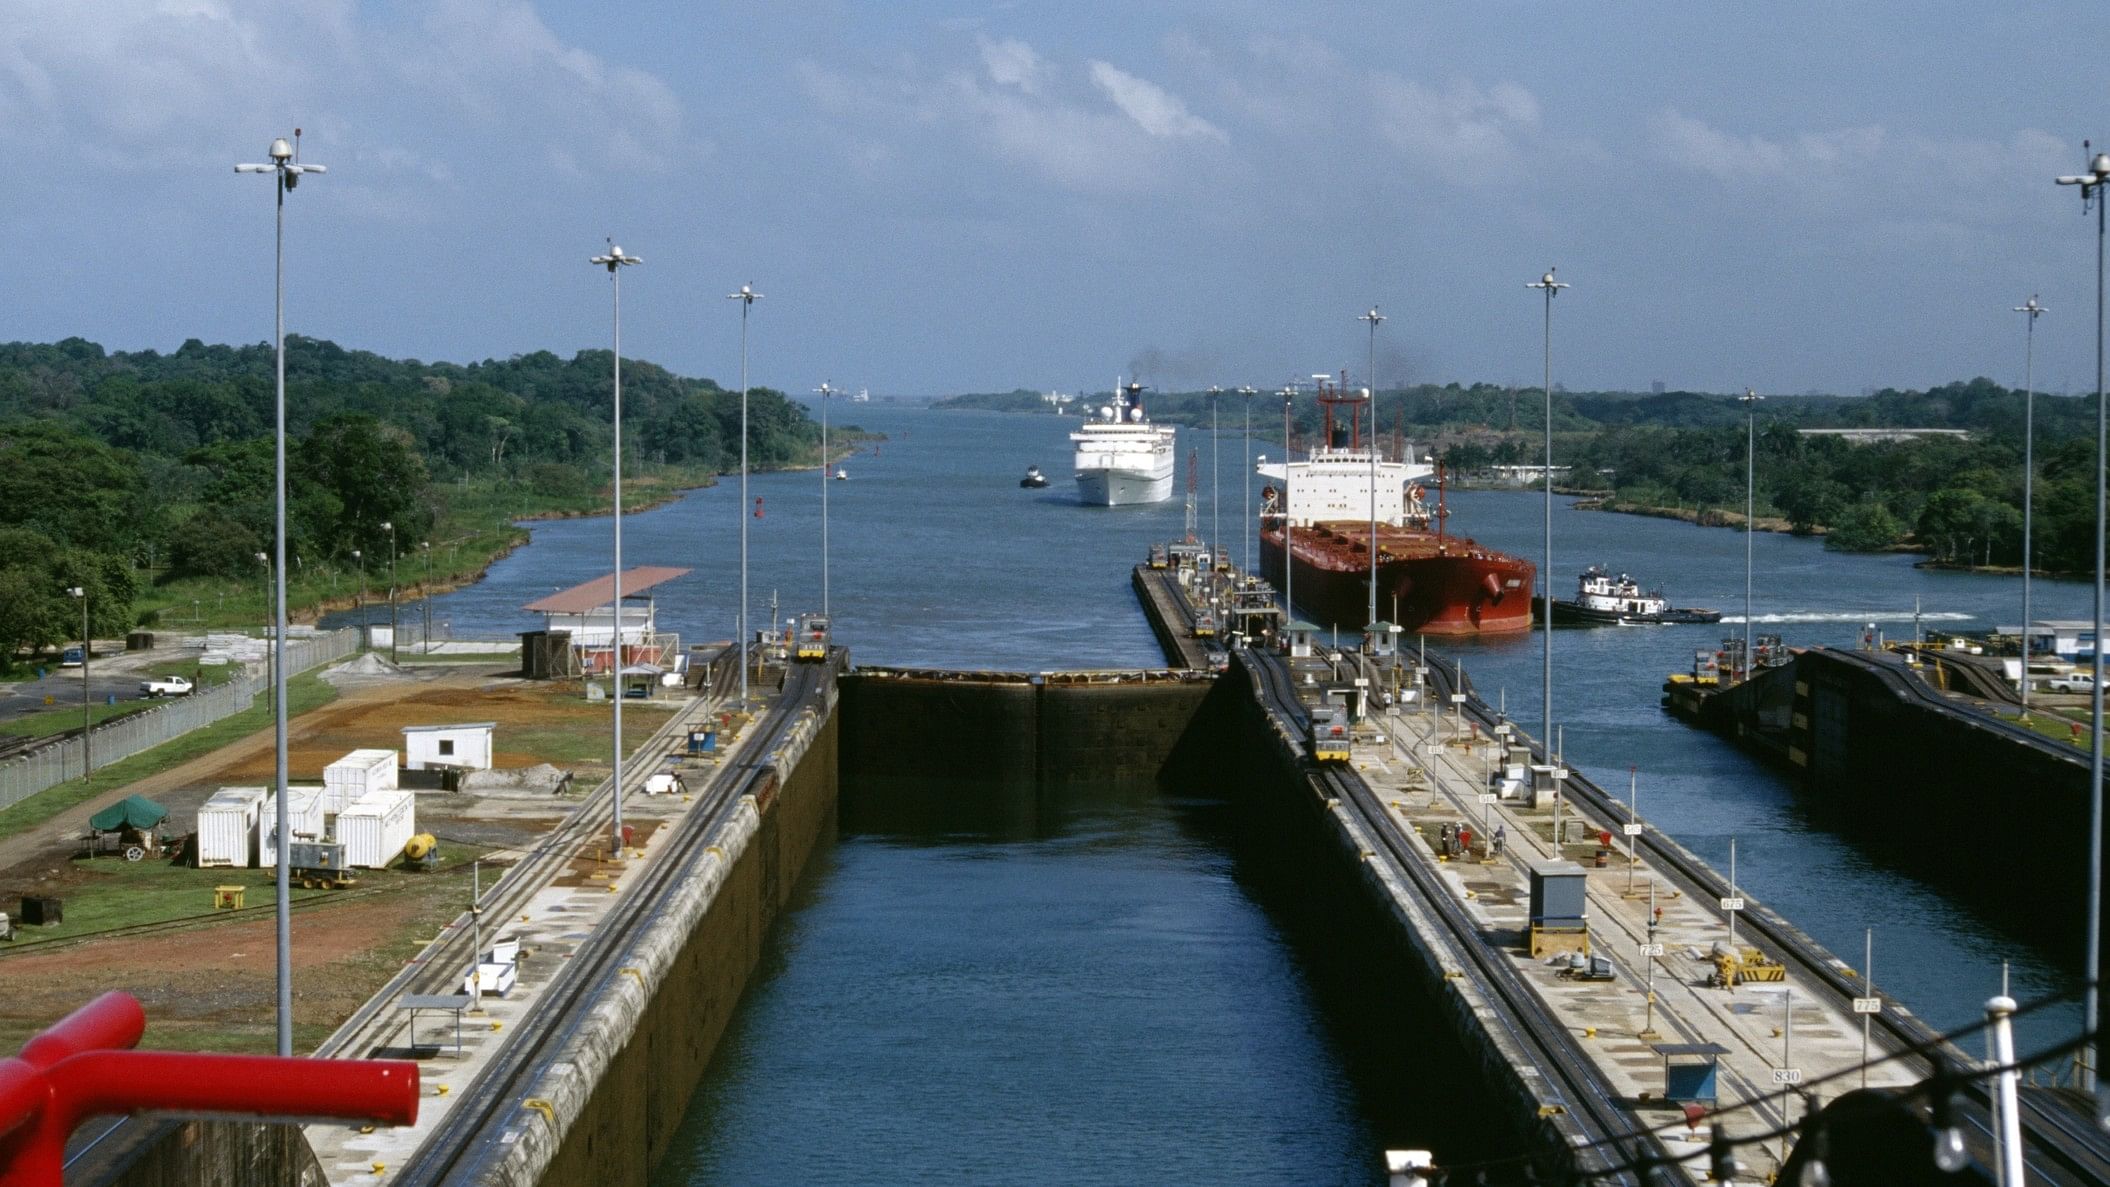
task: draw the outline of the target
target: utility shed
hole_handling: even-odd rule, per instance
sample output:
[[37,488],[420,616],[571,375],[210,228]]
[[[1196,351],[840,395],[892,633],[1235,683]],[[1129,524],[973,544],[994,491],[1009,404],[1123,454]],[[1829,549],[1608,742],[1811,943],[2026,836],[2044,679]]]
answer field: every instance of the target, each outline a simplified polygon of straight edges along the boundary
[[209,798],[200,808],[197,819],[197,863],[200,867],[219,866],[246,867],[254,864],[258,839],[260,807],[269,792],[261,787],[224,788]]
[[345,861],[348,866],[377,869],[384,868],[396,859],[415,832],[415,795],[410,791],[384,790],[371,793],[339,814],[336,821],[336,839],[345,844]]
[[334,815],[342,812],[355,802],[373,792],[398,788],[397,751],[385,749],[361,749],[350,752],[341,759],[328,765],[324,771],[324,812]]
[[[325,823],[323,806],[324,788],[312,785],[300,786],[294,785],[287,788],[287,799],[289,846],[292,842],[317,840],[323,835]],[[277,851],[277,796],[268,792],[260,807],[258,864],[260,868],[275,868]]]
[[405,768],[411,770],[450,768],[466,770],[489,770],[492,766],[494,722],[403,727]]

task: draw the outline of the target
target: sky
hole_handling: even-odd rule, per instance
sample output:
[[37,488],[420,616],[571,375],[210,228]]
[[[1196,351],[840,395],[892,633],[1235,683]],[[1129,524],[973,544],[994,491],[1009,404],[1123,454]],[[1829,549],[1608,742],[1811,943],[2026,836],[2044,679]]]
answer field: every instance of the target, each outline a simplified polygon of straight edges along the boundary
[[748,328],[752,382],[804,393],[824,381],[885,394],[1109,387],[1119,375],[1164,388],[1281,384],[1316,372],[1368,370],[1368,308],[1378,307],[1377,382],[1539,382],[1545,306],[1526,284],[1552,265],[1569,287],[1552,306],[1552,376],[1569,388],[1860,392],[1977,377],[2023,382],[2025,298],[2042,294],[2035,358],[2040,389],[2094,387],[2092,221],[2053,176],[2081,169],[2083,137],[2110,142],[2110,8],[2096,0],[1995,5],[1934,0],[1759,4],[1102,2],[632,0],[619,6],[482,0],[11,0],[0,8],[1,339],[89,338],[121,350],[270,339],[273,213],[269,181],[231,171],[298,125],[305,159],[329,166],[287,197],[287,328],[392,356],[460,361],[607,346],[610,282],[586,262],[611,238],[646,263],[623,274],[623,353],[731,384],[740,373],[739,284],[763,293]]

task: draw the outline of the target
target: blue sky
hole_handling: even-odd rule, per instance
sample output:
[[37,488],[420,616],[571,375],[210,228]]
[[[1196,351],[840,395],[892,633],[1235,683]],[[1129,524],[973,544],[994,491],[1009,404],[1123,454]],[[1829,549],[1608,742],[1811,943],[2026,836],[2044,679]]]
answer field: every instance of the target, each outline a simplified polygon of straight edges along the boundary
[[1541,309],[1524,284],[1553,263],[1573,286],[1555,305],[1555,377],[1570,386],[1856,391],[1985,375],[2020,383],[2023,298],[2043,293],[2037,374],[2051,388],[2093,385],[2091,225],[2051,176],[2079,168],[2082,136],[2110,140],[2109,8],[2099,3],[1776,3],[1767,5],[1123,3],[529,3],[524,0],[13,0],[0,11],[0,279],[9,295],[0,338],[89,337],[123,349],[269,337],[269,184],[229,169],[296,124],[329,173],[290,197],[288,328],[393,355],[461,360],[606,343],[607,280],[585,264],[608,234],[648,263],[625,274],[625,352],[728,382],[738,373],[738,310],[723,294],[754,282],[753,378],[801,392],[823,381],[901,393],[1110,384],[1121,373],[1161,386],[1267,385],[1364,360],[1363,309],[1381,306],[1379,381],[1537,381]]

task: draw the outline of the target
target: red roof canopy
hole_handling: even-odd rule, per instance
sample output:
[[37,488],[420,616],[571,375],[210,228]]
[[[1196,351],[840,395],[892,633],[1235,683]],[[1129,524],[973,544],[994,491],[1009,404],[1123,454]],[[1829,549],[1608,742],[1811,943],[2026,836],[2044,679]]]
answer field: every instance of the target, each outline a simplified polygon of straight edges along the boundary
[[[610,605],[614,597],[614,578],[612,574],[550,595],[528,604],[523,608],[532,612],[580,614]],[[692,569],[660,566],[640,566],[625,571],[622,575],[623,596],[627,599],[673,579],[690,573]]]

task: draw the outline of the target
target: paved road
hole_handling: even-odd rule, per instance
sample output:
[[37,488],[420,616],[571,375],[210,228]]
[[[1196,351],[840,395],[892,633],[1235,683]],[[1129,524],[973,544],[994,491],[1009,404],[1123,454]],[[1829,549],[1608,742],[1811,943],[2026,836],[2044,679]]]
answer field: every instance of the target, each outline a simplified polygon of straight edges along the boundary
[[[120,702],[142,699],[138,687],[144,668],[171,660],[194,659],[196,650],[170,647],[136,652],[123,651],[121,643],[99,643],[88,667],[89,698],[98,704],[113,696]],[[79,707],[82,697],[82,669],[59,667],[54,659],[40,665],[47,674],[11,684],[0,684],[0,733],[7,733],[7,720],[56,707]]]

